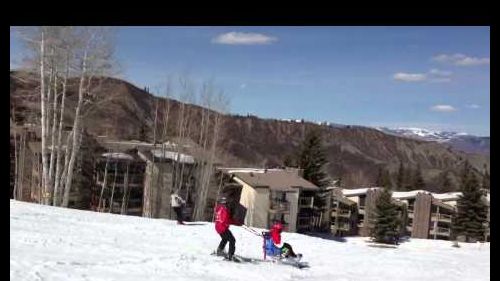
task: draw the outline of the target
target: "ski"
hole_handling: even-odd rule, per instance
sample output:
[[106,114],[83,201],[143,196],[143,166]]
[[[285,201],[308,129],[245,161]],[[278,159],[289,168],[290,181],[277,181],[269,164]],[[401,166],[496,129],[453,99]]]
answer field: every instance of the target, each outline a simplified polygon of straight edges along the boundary
[[273,259],[269,259],[263,260],[265,259],[251,258],[245,257],[238,255],[233,255],[233,260],[231,260],[227,259],[227,253],[224,252],[222,255],[217,255],[217,254],[215,251],[211,253],[211,255],[223,257],[225,261],[231,261],[239,263],[251,263],[255,264],[260,263],[274,263],[280,265],[287,265],[295,267],[300,269],[307,268],[309,267],[309,263],[300,261],[301,256],[298,257],[300,258],[293,258]]

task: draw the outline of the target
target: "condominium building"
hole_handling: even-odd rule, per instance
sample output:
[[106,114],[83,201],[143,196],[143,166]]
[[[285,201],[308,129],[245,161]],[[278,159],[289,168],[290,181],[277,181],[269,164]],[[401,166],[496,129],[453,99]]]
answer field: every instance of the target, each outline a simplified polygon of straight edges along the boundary
[[283,224],[286,231],[293,232],[300,232],[312,230],[319,221],[315,207],[314,197],[319,188],[315,185],[300,176],[300,171],[296,169],[260,169],[238,168],[218,168],[223,172],[230,175],[232,180],[241,185],[241,192],[239,196],[239,203],[247,209],[245,220],[245,225],[263,228],[269,228],[274,221],[279,221]]

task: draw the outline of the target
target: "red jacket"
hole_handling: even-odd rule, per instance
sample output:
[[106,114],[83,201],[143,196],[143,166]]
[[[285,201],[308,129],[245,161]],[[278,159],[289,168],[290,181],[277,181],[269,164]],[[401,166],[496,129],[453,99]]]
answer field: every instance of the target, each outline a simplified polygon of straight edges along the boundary
[[270,231],[271,238],[274,244],[276,245],[280,245],[281,243],[281,235],[279,231],[273,228]]
[[231,217],[228,209],[225,205],[219,204],[218,204],[215,209],[215,228],[217,232],[217,233],[221,234],[226,231],[229,227],[230,224],[238,225],[238,223],[234,221]]

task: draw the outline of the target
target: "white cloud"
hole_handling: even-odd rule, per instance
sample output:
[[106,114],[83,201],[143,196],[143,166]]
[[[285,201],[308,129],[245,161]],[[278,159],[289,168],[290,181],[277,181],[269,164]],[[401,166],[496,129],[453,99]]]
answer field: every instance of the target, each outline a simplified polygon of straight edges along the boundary
[[441,54],[433,57],[433,60],[438,62],[447,63],[459,66],[466,66],[485,65],[490,64],[490,58],[488,57],[483,58],[466,56],[466,55],[458,53],[450,55],[448,54]]
[[448,77],[452,75],[452,72],[450,71],[441,70],[437,69],[432,69],[428,72],[431,74],[437,76],[444,77]]
[[399,72],[393,75],[393,79],[406,82],[420,82],[424,81],[437,82],[450,82],[451,80],[452,72],[450,71],[436,69],[432,69],[425,73],[409,73]]
[[394,73],[393,78],[396,80],[407,82],[416,82],[425,81],[427,78],[426,74],[418,73],[406,73],[400,72],[395,74]]
[[212,39],[212,43],[222,44],[237,45],[255,45],[270,44],[278,40],[277,38],[258,33],[254,33],[232,32],[221,34],[216,37]]
[[241,90],[242,89],[246,88],[246,83],[245,85],[244,83],[240,85]]
[[450,105],[435,105],[430,108],[431,111],[442,112],[452,112],[457,110],[456,108]]
[[481,107],[479,105],[475,104],[470,104],[466,106],[469,108],[474,109],[478,109]]

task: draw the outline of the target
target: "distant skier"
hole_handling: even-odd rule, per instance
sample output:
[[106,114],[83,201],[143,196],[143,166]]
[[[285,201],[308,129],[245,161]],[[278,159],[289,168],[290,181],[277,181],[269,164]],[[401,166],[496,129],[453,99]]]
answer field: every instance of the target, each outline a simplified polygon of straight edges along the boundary
[[274,223],[269,232],[264,232],[264,239],[266,239],[266,253],[272,256],[279,256],[283,258],[300,258],[303,256],[300,254],[296,254],[293,250],[291,245],[287,243],[282,243],[281,238],[281,233],[283,229],[283,225],[278,222]]
[[171,205],[174,210],[176,214],[177,220],[177,224],[184,224],[183,221],[183,214],[182,216],[183,210],[183,206],[186,202],[174,191],[172,189],[171,194]]
[[225,246],[229,241],[229,251],[226,257],[228,260],[232,260],[237,261],[233,256],[235,252],[235,239],[233,235],[229,229],[230,224],[237,225],[241,225],[232,219],[231,214],[229,210],[226,197],[221,197],[218,201],[215,210],[215,228],[217,232],[221,237],[221,241],[217,249],[216,255],[221,256],[225,256],[224,251]]

